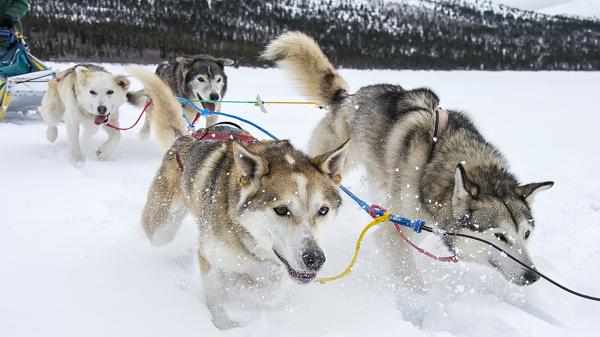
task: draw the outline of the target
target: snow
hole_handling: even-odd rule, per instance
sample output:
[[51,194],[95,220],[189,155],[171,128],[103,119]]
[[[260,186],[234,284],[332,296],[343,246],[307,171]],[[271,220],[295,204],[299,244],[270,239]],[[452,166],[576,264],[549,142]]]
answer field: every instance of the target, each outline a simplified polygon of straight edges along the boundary
[[596,0],[573,0],[540,9],[539,11],[546,14],[555,15],[571,15],[585,17],[591,17],[600,18],[600,2]]
[[[92,155],[105,136],[102,132],[95,136],[86,152],[88,160],[78,169],[68,161],[65,128],[60,126],[56,145],[45,141],[45,126],[37,117],[10,114],[0,126],[0,207],[3,215],[0,224],[0,336],[355,336],[596,336],[600,304],[570,296],[542,280],[526,289],[508,284],[496,271],[465,263],[445,264],[418,258],[431,290],[424,298],[407,292],[396,301],[381,257],[368,234],[357,266],[347,279],[325,285],[294,286],[294,294],[282,307],[259,314],[245,327],[224,332],[215,329],[203,301],[195,252],[195,228],[189,218],[172,244],[155,248],[145,238],[139,221],[149,185],[163,155],[154,141],[141,141],[134,130],[127,132],[109,161],[99,162]],[[531,256],[540,270],[578,291],[599,296],[600,183],[598,179],[600,164],[595,137],[598,133],[600,110],[594,103],[600,81],[599,72],[483,72],[369,71],[341,70],[353,88],[380,82],[400,83],[407,87],[430,86],[438,92],[445,108],[459,108],[471,114],[486,137],[502,150],[523,182],[554,180],[557,185],[538,196],[534,206],[537,228],[530,241]],[[251,106],[228,104],[223,110],[250,118],[281,137],[289,137],[296,146],[305,148],[312,129],[325,112],[309,106],[267,106],[268,115]],[[347,198],[336,222],[322,232],[322,245],[328,259],[321,276],[329,276],[341,271],[351,257],[355,239],[369,218]],[[229,99],[251,99],[259,93],[264,100],[299,100],[298,91],[281,70],[241,68],[229,70]],[[363,172],[357,171],[344,179],[345,184],[364,197],[369,196]],[[416,302],[423,308],[420,325],[404,319]],[[139,110],[123,106],[122,125],[132,124]],[[120,65],[106,65],[113,72],[123,71]],[[443,253],[435,239],[429,244]],[[68,64],[53,64],[60,69]]]
[[483,3],[489,1],[493,3],[505,5],[525,10],[530,10],[551,15],[557,15],[574,16],[594,18],[600,18],[600,1],[596,0],[468,0],[469,2],[476,3]]

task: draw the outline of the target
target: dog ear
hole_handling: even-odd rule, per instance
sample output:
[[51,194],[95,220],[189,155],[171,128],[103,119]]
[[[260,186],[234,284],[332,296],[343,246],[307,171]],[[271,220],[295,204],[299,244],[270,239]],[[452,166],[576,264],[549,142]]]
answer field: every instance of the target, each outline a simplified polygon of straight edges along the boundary
[[350,142],[350,139],[337,148],[337,149],[318,155],[311,159],[311,163],[317,167],[320,171],[326,174],[333,179],[336,184],[341,183],[342,175],[343,168],[348,151]]
[[462,163],[459,163],[456,168],[455,175],[454,188],[452,200],[453,204],[456,204],[469,199],[470,198],[476,198],[480,191],[479,186],[469,180],[466,174],[466,171]]
[[122,75],[113,75],[113,77],[118,85],[126,91],[127,91],[130,85],[130,81],[126,76]]
[[190,66],[194,61],[192,58],[186,57],[177,57],[176,60],[176,62],[182,65],[186,66]]
[[235,64],[235,62],[233,59],[225,58],[218,58],[215,60],[217,64],[219,64],[222,68],[225,66],[231,66]]
[[515,192],[521,197],[530,205],[533,201],[534,197],[538,192],[547,190],[553,186],[555,182],[549,181],[546,182],[534,183],[519,186],[515,188]]
[[83,66],[76,66],[74,70],[77,78],[83,81],[85,81],[91,72],[92,71]]
[[240,182],[241,185],[246,185],[257,179],[258,179],[267,174],[269,170],[267,161],[260,156],[251,152],[238,142],[232,142],[235,165],[238,168],[242,175]]

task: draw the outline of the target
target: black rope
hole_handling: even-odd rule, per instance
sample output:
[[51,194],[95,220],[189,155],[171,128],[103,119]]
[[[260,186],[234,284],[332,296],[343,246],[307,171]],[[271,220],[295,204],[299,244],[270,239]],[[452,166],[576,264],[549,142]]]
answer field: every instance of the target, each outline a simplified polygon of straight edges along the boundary
[[436,234],[439,234],[443,236],[452,236],[463,237],[481,242],[486,244],[507,255],[511,259],[527,269],[535,273],[549,282],[563,290],[577,296],[590,300],[596,301],[600,301],[600,298],[588,295],[583,294],[570,289],[560,284],[549,277],[540,272],[534,268],[529,266],[507,252],[495,244],[480,238],[465,234],[453,232],[449,232],[437,230],[427,226],[423,226],[422,230]]
[[36,80],[53,75],[51,74],[48,74],[41,76],[25,80],[19,81],[15,81],[16,84],[20,84],[25,83],[32,82],[36,81],[36,82],[44,82],[42,81],[37,81]]

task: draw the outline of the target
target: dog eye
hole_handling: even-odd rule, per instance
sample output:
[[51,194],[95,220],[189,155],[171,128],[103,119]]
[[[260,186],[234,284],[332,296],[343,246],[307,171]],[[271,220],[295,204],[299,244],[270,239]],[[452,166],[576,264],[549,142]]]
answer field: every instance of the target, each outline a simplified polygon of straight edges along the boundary
[[327,214],[329,210],[329,208],[325,206],[323,206],[319,209],[318,214],[321,216],[323,216]]
[[89,93],[93,95],[96,95],[97,94],[96,91],[92,90],[90,90]]
[[525,232],[524,238],[527,239],[528,239],[530,235],[530,231],[529,230]]
[[115,92],[112,90],[108,90],[107,93],[107,95],[111,95]]
[[507,243],[508,241],[505,235],[500,233],[494,233],[494,234],[498,240],[502,241]]
[[274,208],[275,213],[280,216],[290,216],[291,214],[290,210],[285,206],[281,206]]
[[205,82],[205,80],[203,78],[199,77],[198,80],[200,82]]
[[223,80],[220,78],[221,77],[217,78],[217,83],[219,83]]

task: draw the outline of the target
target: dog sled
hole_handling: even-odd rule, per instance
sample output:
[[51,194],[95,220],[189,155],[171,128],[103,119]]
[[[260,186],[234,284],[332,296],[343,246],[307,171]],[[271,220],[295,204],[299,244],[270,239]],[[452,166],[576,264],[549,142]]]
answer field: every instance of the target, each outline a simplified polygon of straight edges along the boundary
[[5,112],[27,112],[35,109],[39,106],[47,88],[48,81],[56,76],[57,72],[42,64],[37,58],[30,54],[27,46],[23,37],[20,33],[10,31],[0,30],[0,122],[4,117]]

